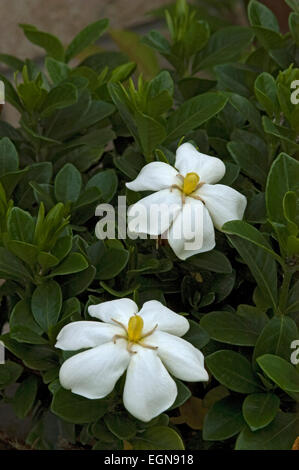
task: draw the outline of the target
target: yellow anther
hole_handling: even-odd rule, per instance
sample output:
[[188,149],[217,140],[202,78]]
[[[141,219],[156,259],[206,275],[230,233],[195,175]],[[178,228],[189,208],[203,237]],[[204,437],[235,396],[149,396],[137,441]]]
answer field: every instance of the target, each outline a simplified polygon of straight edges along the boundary
[[197,173],[191,172],[193,173],[189,173],[185,176],[183,184],[183,192],[187,195],[188,195],[194,192],[198,184],[200,179]]
[[133,315],[135,316],[130,317],[128,325],[128,337],[129,341],[133,342],[137,342],[141,339],[142,335],[142,331],[144,323],[142,317],[138,315]]

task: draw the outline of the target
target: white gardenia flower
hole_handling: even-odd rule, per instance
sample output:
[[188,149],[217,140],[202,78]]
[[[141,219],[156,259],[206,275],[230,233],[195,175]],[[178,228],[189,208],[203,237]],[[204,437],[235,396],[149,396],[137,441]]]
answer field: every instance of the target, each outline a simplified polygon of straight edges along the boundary
[[65,350],[75,351],[85,348],[90,348],[73,356],[65,361],[60,370],[60,382],[64,388],[90,399],[100,399],[111,393],[118,379],[127,371],[123,395],[124,405],[131,414],[142,421],[148,422],[169,408],[175,401],[177,394],[177,386],[171,375],[185,381],[207,381],[209,377],[204,367],[204,358],[202,353],[187,341],[181,338],[189,329],[189,323],[186,318],[175,313],[156,300],[147,301],[139,312],[136,304],[132,299],[123,298],[90,306],[88,310],[90,315],[102,321],[80,321],[71,323],[62,328],[57,338],[56,347]]
[[[125,185],[132,191],[154,191],[154,193],[142,199],[132,206],[128,212],[129,222],[128,227],[130,232],[149,234],[155,236],[161,235],[166,237],[175,254],[182,260],[199,253],[212,250],[215,246],[215,237],[214,226],[220,230],[224,223],[233,220],[242,220],[247,202],[246,197],[228,186],[216,183],[222,179],[226,170],[224,163],[218,158],[206,155],[197,151],[191,143],[184,143],[177,150],[176,155],[175,168],[168,164],[161,162],[152,162],[143,167],[136,179]],[[198,218],[198,214],[202,214],[200,229],[202,231],[200,243],[192,249],[186,249],[186,238],[184,228],[186,224],[186,220]],[[151,208],[155,205],[165,206],[169,207],[169,218],[164,219],[158,224],[151,215]],[[145,215],[137,227],[132,225],[132,215],[137,212]],[[178,233],[183,235],[179,238],[174,235]],[[166,212],[162,208],[160,212]],[[195,222],[191,220],[190,225]]]

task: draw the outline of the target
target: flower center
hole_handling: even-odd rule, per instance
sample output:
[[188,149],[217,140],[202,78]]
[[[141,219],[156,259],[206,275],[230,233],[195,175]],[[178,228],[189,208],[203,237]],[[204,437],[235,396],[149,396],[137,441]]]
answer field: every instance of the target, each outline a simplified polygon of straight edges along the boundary
[[185,204],[186,200],[186,196],[199,200],[204,204],[205,204],[204,200],[198,195],[194,194],[196,190],[197,190],[205,184],[203,181],[199,183],[200,179],[199,175],[194,172],[189,172],[184,178],[181,174],[177,174],[177,178],[180,180],[181,184],[173,184],[170,188],[171,193],[175,189],[180,190],[181,194],[182,203]]
[[125,332],[125,335],[118,335],[118,334],[113,337],[113,341],[115,344],[117,339],[124,339],[128,342],[127,349],[130,353],[134,354],[137,352],[131,349],[134,344],[138,344],[145,348],[156,350],[158,348],[155,346],[144,344],[142,340],[153,334],[159,324],[156,324],[154,328],[146,333],[142,334],[144,324],[143,320],[141,316],[135,314],[129,318],[128,326],[127,328],[124,324],[117,320],[112,318],[115,323],[122,327]]
[[197,173],[193,172],[191,172],[186,175],[183,182],[183,192],[187,195],[188,195],[194,192],[198,184],[200,179]]
[[142,331],[144,323],[142,317],[138,315],[133,315],[135,316],[130,317],[128,324],[128,331],[127,329],[128,337],[129,341],[134,342],[138,342],[142,337]]

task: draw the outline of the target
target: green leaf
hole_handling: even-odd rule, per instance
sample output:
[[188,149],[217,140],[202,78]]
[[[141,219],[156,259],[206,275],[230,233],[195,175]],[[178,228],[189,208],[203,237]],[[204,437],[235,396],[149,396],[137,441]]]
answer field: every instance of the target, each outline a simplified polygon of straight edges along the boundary
[[58,61],[51,57],[46,57],[45,61],[45,65],[48,73],[52,81],[56,86],[58,84],[62,81],[67,79],[70,71],[69,67],[63,62]]
[[218,273],[228,274],[232,272],[232,267],[230,262],[226,256],[222,252],[215,250],[205,253],[201,253],[197,255],[190,257],[188,261],[182,263],[182,266],[187,267],[190,269],[206,270]]
[[15,206],[10,212],[7,222],[7,226],[9,235],[11,239],[23,242],[32,243],[35,227],[34,219],[29,213]]
[[231,221],[224,224],[222,228],[223,232],[241,237],[241,238],[250,242],[261,248],[271,255],[275,259],[281,263],[282,261],[281,257],[274,252],[270,244],[263,234],[253,226],[244,221]]
[[241,393],[253,393],[259,390],[260,385],[252,370],[250,363],[244,356],[236,352],[228,350],[221,350],[209,355],[206,359],[206,363],[208,367],[217,380],[231,390]]
[[290,7],[291,8],[297,13],[299,14],[299,6],[297,0],[285,0],[286,2]]
[[31,25],[25,24],[20,24],[20,26],[23,30],[25,35],[29,41],[38,46],[44,49],[47,53],[47,55],[59,61],[64,61],[64,48],[60,40],[56,37],[51,34],[44,32],[40,31],[35,27]]
[[70,297],[74,297],[85,291],[94,279],[96,272],[95,266],[90,266],[79,273],[72,275],[68,276],[68,278],[64,279],[62,284],[63,296],[65,300]]
[[273,450],[277,451],[282,450],[290,450],[298,434],[298,428],[299,422],[297,414],[279,412],[276,418],[266,427],[260,430],[254,432],[248,427],[243,430],[238,437],[236,444],[236,450]]
[[11,140],[5,137],[0,140],[0,177],[8,173],[18,170],[19,166],[19,161],[18,154],[14,145]]
[[62,305],[62,295],[61,290],[58,284],[54,281],[47,281],[46,283],[42,284],[35,289],[32,296],[31,307],[33,315],[36,321],[41,327],[43,331],[47,331],[53,326],[57,323],[60,313]]
[[9,337],[9,335],[5,335],[1,338],[4,343],[6,348],[10,351],[16,356],[23,361],[26,366],[33,369],[42,370],[48,370],[58,366],[58,357],[56,353],[49,345],[35,345],[23,343],[18,342]]
[[23,419],[26,417],[32,408],[35,401],[38,388],[38,379],[34,376],[30,376],[24,380],[18,388],[14,396],[13,401],[13,407],[14,411],[18,418]]
[[142,433],[138,439],[132,440],[131,443],[134,450],[184,450],[184,446],[181,438],[174,429],[164,426],[152,426]]
[[137,142],[139,141],[139,137],[136,125],[131,112],[129,105],[129,101],[127,93],[124,87],[119,83],[108,83],[108,90],[110,94],[112,100],[118,110],[120,114],[122,119],[130,131]]
[[266,28],[274,31],[279,32],[279,24],[277,19],[273,12],[268,8],[260,2],[255,0],[251,0],[248,7],[248,13],[249,19],[251,24],[255,26],[262,26]]
[[4,76],[5,75],[0,74],[0,80],[4,83],[5,89],[5,100],[15,107],[18,111],[22,113],[24,110],[23,105],[15,89],[8,79]]
[[43,332],[39,325],[34,321],[30,306],[27,300],[21,300],[17,302],[12,311],[9,322],[11,330],[12,331],[24,325],[31,331],[39,335]]
[[287,392],[292,392],[299,393],[299,373],[297,369],[289,362],[282,358],[278,356],[271,354],[266,354],[256,359],[259,365],[267,376],[282,389]]
[[293,13],[292,12],[289,18],[289,27],[292,35],[297,46],[299,46],[299,14]]
[[277,19],[274,14],[271,10],[261,3],[255,0],[251,0],[248,6],[248,15],[252,28],[261,44],[266,50],[277,49],[283,47],[283,39],[280,33],[279,24]]
[[245,174],[264,187],[267,179],[268,171],[267,167],[268,163],[266,158],[262,159],[253,146],[249,145],[245,142],[237,141],[232,141],[227,144],[228,149],[235,162],[239,165],[243,172]]
[[108,405],[107,400],[101,399],[95,399],[91,400],[70,392],[61,388],[59,388],[54,395],[50,410],[65,421],[77,424],[82,424],[95,421],[100,418],[106,413]]
[[41,117],[48,117],[55,111],[64,108],[68,107],[77,102],[78,96],[77,88],[70,83],[66,83],[57,86],[50,91],[43,103],[42,108]]
[[151,47],[159,52],[164,55],[171,55],[171,48],[170,44],[167,40],[162,34],[161,32],[152,30],[147,36],[143,37],[142,42],[147,45]]
[[0,54],[0,62],[5,64],[9,67],[15,71],[22,71],[22,70],[24,66],[25,65],[23,61],[19,59],[18,58],[8,54]]
[[11,361],[6,361],[5,364],[0,364],[0,389],[2,389],[6,387],[11,384],[15,383],[20,376],[23,370],[23,367],[16,363]]
[[244,121],[249,121],[250,125],[254,129],[256,133],[263,136],[262,125],[260,113],[250,100],[244,97],[234,93],[229,95],[229,102],[237,111],[242,116]]
[[113,30],[109,32],[109,33],[113,40],[118,46],[118,48],[126,54],[130,59],[132,61],[136,63],[138,67],[140,74],[141,72],[146,79],[153,78],[159,72],[159,68],[157,58],[155,54],[146,44],[142,43],[139,35],[131,31]]
[[207,441],[213,441],[224,440],[234,436],[244,427],[244,420],[242,414],[242,402],[240,398],[228,396],[216,402],[208,412],[204,419],[203,432],[203,439]]
[[203,327],[194,321],[189,319],[189,323],[190,327],[186,334],[182,338],[189,342],[194,346],[199,349],[202,349],[209,341],[209,336]]
[[252,431],[255,431],[265,427],[273,421],[279,409],[280,404],[280,400],[276,394],[270,393],[259,393],[248,395],[244,400],[242,409],[244,418]]
[[249,46],[253,39],[254,35],[252,31],[248,28],[237,26],[229,26],[214,33],[211,37],[206,47],[196,56],[194,64],[194,71],[202,70],[213,67],[219,64],[223,64],[235,61],[239,58],[245,48]]
[[167,137],[166,142],[170,143],[175,140],[180,138],[201,125],[220,112],[224,107],[227,101],[226,97],[220,94],[209,92],[195,97],[188,100],[169,116],[167,130]]
[[256,97],[267,113],[270,117],[275,116],[279,113],[280,110],[277,95],[276,82],[273,76],[266,72],[264,72],[258,76],[255,82],[254,88]]
[[170,410],[175,409],[179,407],[185,403],[191,396],[192,395],[190,390],[189,389],[184,383],[177,379],[175,379],[175,380],[177,387],[177,396],[174,403],[173,404],[169,409]]
[[102,19],[91,24],[86,27],[75,37],[69,45],[66,50],[65,57],[66,62],[69,62],[72,58],[76,57],[76,56],[90,45],[94,44],[99,38],[105,32],[108,27],[109,23],[109,19]]
[[35,332],[30,329],[26,326],[17,326],[13,328],[11,328],[10,333],[10,337],[15,340],[21,343],[38,344],[36,345],[44,344],[48,344],[48,341]]
[[0,247],[0,274],[1,278],[6,279],[15,279],[24,283],[25,280],[30,280],[31,276],[22,263],[18,259],[17,257],[3,247]]
[[271,304],[276,308],[277,300],[277,268],[275,260],[262,248],[260,248],[251,242],[241,239],[236,236],[228,236],[231,243],[236,248],[240,255],[248,266],[258,285]]
[[59,275],[65,275],[79,272],[87,268],[88,267],[88,263],[84,257],[84,256],[79,253],[70,253],[67,258],[64,259],[62,263],[53,270],[51,272],[47,277],[53,277]]
[[56,175],[54,188],[57,201],[65,203],[70,202],[76,202],[78,198],[81,191],[82,182],[82,178],[80,173],[75,166],[68,162]]
[[100,191],[101,195],[101,200],[105,202],[105,203],[109,203],[115,194],[117,190],[118,184],[118,180],[116,172],[111,169],[107,169],[109,170],[102,171],[96,174],[88,181],[86,185],[86,189],[88,189],[96,187]]
[[273,354],[281,357],[286,360],[290,360],[290,344],[296,339],[298,339],[298,333],[296,324],[292,319],[284,315],[274,317],[266,324],[259,337],[256,344],[253,356],[253,362],[259,357],[265,354]]
[[166,131],[165,126],[156,120],[151,117],[144,114],[138,111],[135,116],[138,133],[141,146],[143,152],[147,160],[152,160],[152,155],[157,146],[165,140],[166,136]]
[[136,424],[130,417],[125,414],[107,414],[104,420],[107,427],[115,436],[122,440],[127,440],[132,439],[136,435],[137,429]]
[[285,223],[285,219],[283,211],[283,199],[286,193],[290,191],[295,191],[299,196],[299,162],[285,153],[281,153],[275,160],[269,172],[266,190],[266,202],[269,220],[283,224]]
[[129,252],[126,250],[122,250],[113,248],[109,248],[104,254],[100,261],[100,265],[97,269],[96,279],[103,280],[111,279],[117,276],[126,266],[128,262],[129,258]]
[[243,306],[248,308],[245,308],[238,313],[227,312],[223,311],[212,312],[204,315],[200,324],[208,333],[212,339],[225,343],[243,346],[254,346],[264,326],[267,321],[267,317],[261,312],[253,307],[247,306]]

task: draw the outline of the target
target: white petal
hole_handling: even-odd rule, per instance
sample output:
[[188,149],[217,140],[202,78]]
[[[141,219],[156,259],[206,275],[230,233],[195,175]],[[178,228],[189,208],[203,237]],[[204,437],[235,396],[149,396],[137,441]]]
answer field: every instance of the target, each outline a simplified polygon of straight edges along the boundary
[[170,373],[181,380],[193,382],[198,381],[208,381],[209,377],[207,372],[204,367],[204,358],[202,353],[190,343],[183,339],[167,333],[159,331],[157,331],[143,341],[145,344],[158,347],[157,352],[163,363]]
[[126,183],[127,188],[134,191],[142,191],[146,190],[151,191],[158,191],[165,188],[169,187],[176,182],[177,170],[170,165],[166,163],[160,162],[153,162],[144,166],[137,177],[132,182]]
[[126,298],[121,298],[123,299],[118,299],[101,303],[96,305],[92,305],[88,307],[88,311],[90,315],[97,318],[102,320],[104,322],[111,323],[115,326],[113,319],[117,320],[122,323],[126,326],[128,325],[129,318],[138,312],[138,308],[136,304],[133,300]]
[[113,389],[117,381],[125,371],[130,361],[130,353],[126,350],[127,342],[119,338],[115,344],[110,342],[84,352],[78,354],[66,360],[61,367],[59,377],[61,385],[65,388],[70,390],[74,393],[78,394],[90,399],[102,398],[109,394]]
[[244,214],[247,202],[246,197],[232,188],[220,184],[214,185],[204,184],[196,193],[202,197],[209,212],[216,228],[221,229],[224,223],[233,220],[241,220]]
[[179,170],[180,174],[184,176],[188,173],[193,172],[197,173],[200,178],[200,181],[205,183],[214,184],[222,179],[226,170],[225,164],[220,159],[198,152],[192,144],[188,143],[184,143],[177,149],[175,167]]
[[167,231],[170,225],[181,210],[182,205],[180,191],[176,189],[172,191],[165,189],[145,197],[129,208],[128,213],[128,228],[130,232],[143,234],[146,233],[152,235],[159,235]]
[[118,326],[106,323],[102,323],[95,321],[78,321],[76,322],[70,323],[62,328],[57,337],[57,342],[55,347],[64,350],[71,351],[98,346],[112,340],[113,336],[125,333],[123,329]]
[[[168,233],[168,238],[169,244],[178,258],[184,260],[196,254],[212,250],[215,246],[215,233],[212,221],[208,211],[202,202],[189,197],[187,200],[183,210],[175,220]],[[195,225],[195,220],[198,216],[198,207],[201,207],[202,211],[202,219],[201,217],[202,227],[197,221]],[[191,212],[193,219],[194,220],[188,221]]]
[[171,406],[175,401],[177,394],[177,388],[175,383],[165,368],[155,351],[139,347],[137,353],[133,354],[128,368],[127,373],[123,396],[124,404],[127,409],[132,415],[141,420],[147,422],[159,415]]
[[188,330],[190,326],[186,318],[181,315],[179,315],[163,305],[162,303],[156,300],[152,300],[144,303],[142,308],[139,312],[139,315],[143,317],[144,322],[143,335],[151,330],[157,325],[157,330],[162,330],[175,335],[179,336],[183,336]]

